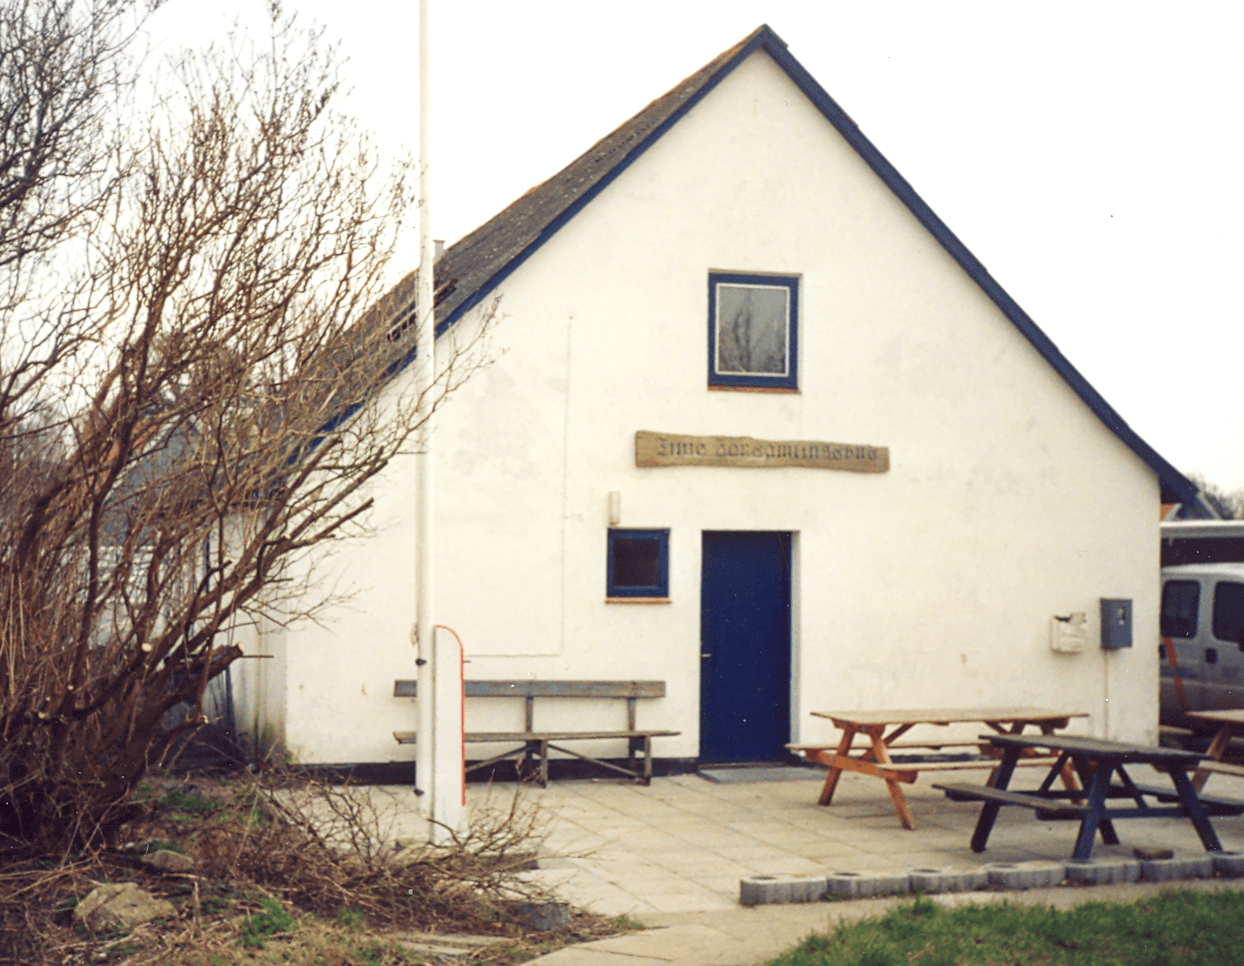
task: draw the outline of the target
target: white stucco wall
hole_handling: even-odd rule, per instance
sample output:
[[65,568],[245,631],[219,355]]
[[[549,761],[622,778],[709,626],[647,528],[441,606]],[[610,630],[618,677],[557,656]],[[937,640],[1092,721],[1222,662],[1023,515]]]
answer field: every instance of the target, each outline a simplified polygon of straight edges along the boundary
[[285,742],[284,727],[285,683],[285,631],[261,619],[253,621],[240,621],[229,631],[227,642],[242,647],[245,657],[234,662],[229,669],[234,721],[237,738],[245,751],[259,759],[283,748]]
[[[1099,421],[768,57],[760,52],[744,63],[505,282],[494,342],[501,358],[469,383],[442,413],[437,441],[437,619],[463,636],[471,678],[660,678],[669,696],[640,706],[640,724],[683,731],[657,745],[662,757],[693,757],[698,753],[700,540],[703,529],[791,530],[795,537],[793,740],[816,740],[832,730],[808,714],[814,709],[1039,704],[1088,711],[1082,729],[1101,736],[1152,739],[1157,733],[1157,476]],[[389,733],[414,727],[414,703],[391,697],[394,677],[413,677],[413,481],[410,461],[399,461],[377,489],[376,536],[338,556],[339,574],[360,592],[328,625],[291,632],[278,677],[283,680],[285,733],[291,755],[308,762],[385,761],[412,757]],[[799,394],[708,391],[705,372],[707,274],[712,270],[791,274],[800,277]],[[809,469],[635,468],[633,437],[638,430],[864,443],[890,447],[891,470],[878,476]],[[608,492],[622,492],[622,527],[670,527],[670,604],[644,606],[604,603]],[[1135,648],[1106,655],[1096,647],[1099,597],[1133,598]],[[1051,653],[1048,622],[1073,610],[1089,613],[1089,647],[1078,656]],[[468,728],[522,726],[520,705],[469,703]],[[584,709],[549,702],[537,707],[538,727],[567,723]],[[621,726],[625,707],[591,707],[594,723]]]

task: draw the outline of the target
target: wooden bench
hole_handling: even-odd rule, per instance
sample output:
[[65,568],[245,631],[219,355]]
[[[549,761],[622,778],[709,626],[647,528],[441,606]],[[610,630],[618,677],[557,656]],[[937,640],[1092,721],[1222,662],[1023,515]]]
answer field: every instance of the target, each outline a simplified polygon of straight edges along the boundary
[[[523,698],[525,703],[525,729],[519,731],[465,732],[465,743],[521,743],[519,747],[468,766],[467,773],[483,769],[513,757],[519,777],[538,759],[538,779],[543,787],[548,783],[548,754],[551,749],[625,775],[646,785],[650,784],[652,773],[652,738],[680,735],[679,731],[659,729],[639,729],[636,724],[636,706],[639,699],[665,697],[664,681],[597,681],[467,680],[464,686],[465,698]],[[555,730],[536,731],[534,727],[534,703],[537,698],[622,699],[627,700],[627,725],[625,729]],[[626,740],[628,745],[627,768],[565,747],[560,741]],[[417,697],[417,682],[413,680],[396,680],[394,697]],[[398,744],[414,744],[416,732],[393,732]],[[642,752],[642,768],[635,760]]]

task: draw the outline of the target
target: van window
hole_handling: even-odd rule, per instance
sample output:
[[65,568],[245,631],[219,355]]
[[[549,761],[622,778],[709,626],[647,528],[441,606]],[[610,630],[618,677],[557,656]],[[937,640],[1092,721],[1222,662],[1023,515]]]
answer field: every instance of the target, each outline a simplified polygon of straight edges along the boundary
[[1195,581],[1181,581],[1173,580],[1167,582],[1163,588],[1160,622],[1160,634],[1164,637],[1191,638],[1196,636],[1200,584]]
[[1244,645],[1244,583],[1220,581],[1216,586],[1214,597],[1213,634],[1218,639]]

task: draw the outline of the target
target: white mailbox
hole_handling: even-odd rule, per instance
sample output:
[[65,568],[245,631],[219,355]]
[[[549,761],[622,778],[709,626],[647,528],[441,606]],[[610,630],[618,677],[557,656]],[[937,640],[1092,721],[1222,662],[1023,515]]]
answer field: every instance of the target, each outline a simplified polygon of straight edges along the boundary
[[1066,616],[1055,616],[1051,618],[1050,631],[1050,646],[1053,651],[1061,653],[1079,653],[1085,648],[1087,636],[1087,619],[1086,612],[1074,612]]

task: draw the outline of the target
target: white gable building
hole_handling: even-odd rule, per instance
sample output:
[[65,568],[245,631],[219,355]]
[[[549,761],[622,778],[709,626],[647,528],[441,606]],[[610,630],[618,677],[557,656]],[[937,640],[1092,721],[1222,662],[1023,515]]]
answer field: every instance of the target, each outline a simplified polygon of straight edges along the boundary
[[[773,760],[787,741],[819,741],[832,731],[812,710],[1042,705],[1089,713],[1081,727],[1100,737],[1155,739],[1157,726],[1159,502],[1194,499],[1195,488],[1129,429],[765,26],[653,103],[562,171],[446,251],[437,268],[439,324],[466,334],[496,296],[502,308],[491,339],[498,360],[467,383],[440,414],[436,442],[436,618],[463,639],[469,679],[664,680],[667,696],[640,703],[641,726],[682,732],[656,741],[657,759],[716,761]],[[395,678],[413,678],[413,461],[399,461],[376,492],[375,537],[343,548],[333,566],[357,595],[325,625],[266,630],[253,646],[274,659],[250,662],[234,682],[245,725],[280,742],[294,760],[317,765],[412,761],[391,733],[416,727],[413,702],[392,696]],[[567,701],[539,711],[542,725],[622,726],[623,705]],[[1101,598],[1132,600],[1134,647],[1106,652],[1099,646]],[[522,703],[467,701],[468,730],[522,727]],[[1086,647],[1074,654],[1050,647],[1054,617],[1087,614]]]

